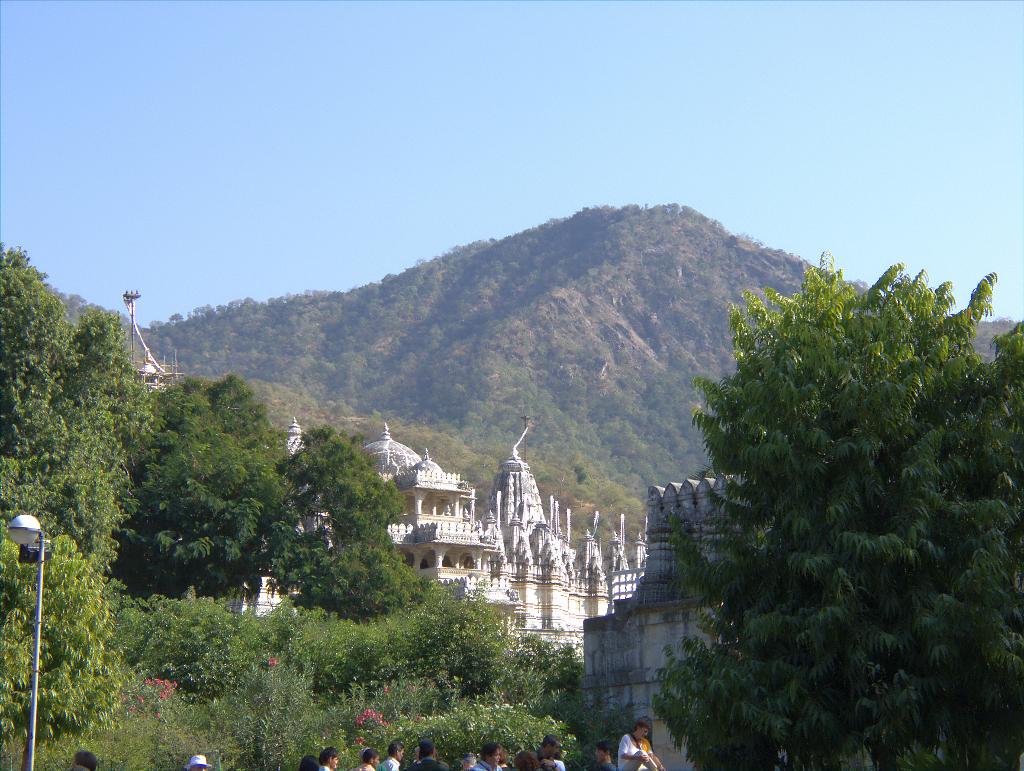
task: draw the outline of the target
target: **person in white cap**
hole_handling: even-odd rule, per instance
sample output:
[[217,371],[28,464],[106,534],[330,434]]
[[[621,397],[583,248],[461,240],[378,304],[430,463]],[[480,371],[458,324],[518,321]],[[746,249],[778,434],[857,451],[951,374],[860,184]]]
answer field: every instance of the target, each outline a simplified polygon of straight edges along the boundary
[[191,757],[188,764],[188,771],[203,771],[211,767],[205,756],[206,755],[198,754]]

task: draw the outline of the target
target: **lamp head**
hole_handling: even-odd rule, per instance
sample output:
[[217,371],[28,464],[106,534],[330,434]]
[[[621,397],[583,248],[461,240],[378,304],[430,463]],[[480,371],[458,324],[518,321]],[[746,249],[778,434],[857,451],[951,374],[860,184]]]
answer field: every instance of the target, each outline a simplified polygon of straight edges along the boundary
[[37,543],[42,533],[42,529],[38,520],[35,516],[28,514],[21,514],[12,519],[8,524],[8,533],[12,540],[19,545],[26,546]]

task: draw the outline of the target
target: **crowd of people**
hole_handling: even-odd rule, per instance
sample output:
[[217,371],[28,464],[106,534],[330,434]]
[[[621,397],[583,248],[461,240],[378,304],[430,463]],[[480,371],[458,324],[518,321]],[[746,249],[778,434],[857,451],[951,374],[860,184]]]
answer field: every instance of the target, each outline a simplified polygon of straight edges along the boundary
[[[549,735],[544,737],[538,751],[523,750],[510,759],[505,748],[498,742],[485,742],[477,754],[465,754],[461,760],[461,771],[567,771],[562,759],[561,744],[557,736]],[[617,753],[613,758],[611,742],[599,741],[594,749],[594,771],[666,771],[665,767],[653,751],[650,743],[651,723],[644,717],[635,722],[632,730],[623,736],[619,744]],[[404,743],[396,741],[388,745],[386,757],[382,759],[379,752],[371,747],[361,751],[360,764],[352,771],[400,771],[405,755]],[[415,758],[405,771],[450,771],[449,766],[437,759],[437,750],[432,739],[422,739],[415,748]],[[298,771],[337,771],[341,753],[334,747],[325,747],[318,756],[308,755],[301,759]],[[97,760],[95,754],[81,750],[75,755],[72,771],[97,771]],[[186,771],[209,771],[211,765],[204,755],[198,754],[190,758]]]

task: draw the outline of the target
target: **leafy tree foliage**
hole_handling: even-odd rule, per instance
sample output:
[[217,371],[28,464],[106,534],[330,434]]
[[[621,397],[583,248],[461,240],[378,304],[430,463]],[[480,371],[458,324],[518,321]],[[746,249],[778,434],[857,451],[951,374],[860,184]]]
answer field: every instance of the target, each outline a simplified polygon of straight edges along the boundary
[[61,300],[44,285],[44,275],[31,266],[24,251],[0,247],[0,510],[5,516],[22,509],[37,514],[49,534],[70,534],[84,553],[102,567],[108,566],[115,554],[113,532],[123,518],[122,501],[127,488],[126,458],[146,420],[145,392],[135,376],[124,346],[124,337],[116,315],[91,309],[85,311],[74,326],[66,320]]
[[715,559],[707,559],[680,533],[681,570],[685,586],[714,609],[705,618],[708,641],[688,641],[685,657],[670,664],[658,710],[705,768],[837,768],[841,757],[868,749],[880,769],[893,769],[899,755],[915,747],[940,748],[960,768],[1012,767],[1024,744],[1024,605],[1020,573],[1024,560],[1022,430],[1024,383],[1024,337],[1020,327],[998,340],[995,361],[984,363],[972,347],[976,326],[988,311],[994,276],[982,280],[967,307],[956,313],[950,284],[930,289],[923,274],[910,278],[897,265],[861,294],[824,261],[806,274],[801,292],[789,299],[769,290],[767,302],[748,295],[745,315],[738,308],[731,316],[738,370],[732,377],[699,383],[708,406],[695,416],[715,468],[732,476],[725,495],[723,520],[713,523]]
[[[47,553],[43,602],[44,621],[41,641],[37,740],[45,743],[66,735],[75,735],[103,723],[114,714],[122,675],[121,660],[111,643],[114,632],[113,617],[104,596],[104,582],[95,565],[81,555],[69,536],[58,536]],[[0,737],[25,736],[28,722],[36,594],[37,565],[18,564],[18,546],[6,538],[0,539],[0,651]]]
[[192,586],[201,595],[224,596],[256,591],[269,568],[268,540],[274,526],[284,515],[283,500],[284,485],[276,467],[285,454],[283,435],[271,428],[264,409],[241,378],[231,375],[213,382],[190,378],[154,394],[154,426],[131,466],[134,499],[131,517],[119,534],[121,550],[114,574],[135,594],[180,595]]
[[282,613],[263,620],[250,613],[232,613],[224,602],[202,597],[177,600],[156,596],[148,599],[125,602],[119,610],[117,621],[118,637],[117,644],[128,665],[145,676],[174,682],[183,694],[204,699],[219,698],[243,681],[254,662],[266,661],[275,649],[276,634],[281,624],[287,621]]
[[361,438],[345,438],[328,427],[315,428],[304,434],[304,447],[283,464],[288,487],[287,505],[294,518],[278,522],[275,528],[273,574],[278,586],[288,591],[298,590],[298,605],[323,608],[345,617],[363,619],[402,608],[420,596],[425,584],[404,563],[393,545],[386,526],[398,520],[404,501],[393,484],[381,480],[367,455],[361,451]]

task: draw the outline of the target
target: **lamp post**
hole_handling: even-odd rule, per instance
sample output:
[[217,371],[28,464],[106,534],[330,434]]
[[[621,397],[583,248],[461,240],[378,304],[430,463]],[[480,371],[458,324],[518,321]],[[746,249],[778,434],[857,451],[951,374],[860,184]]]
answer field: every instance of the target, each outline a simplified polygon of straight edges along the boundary
[[37,518],[29,514],[22,514],[15,517],[8,525],[8,533],[12,540],[21,546],[30,547],[37,544],[38,550],[38,562],[36,606],[30,704],[30,712],[24,770],[33,771],[37,714],[42,605],[43,583],[45,552],[45,540],[44,533]]

